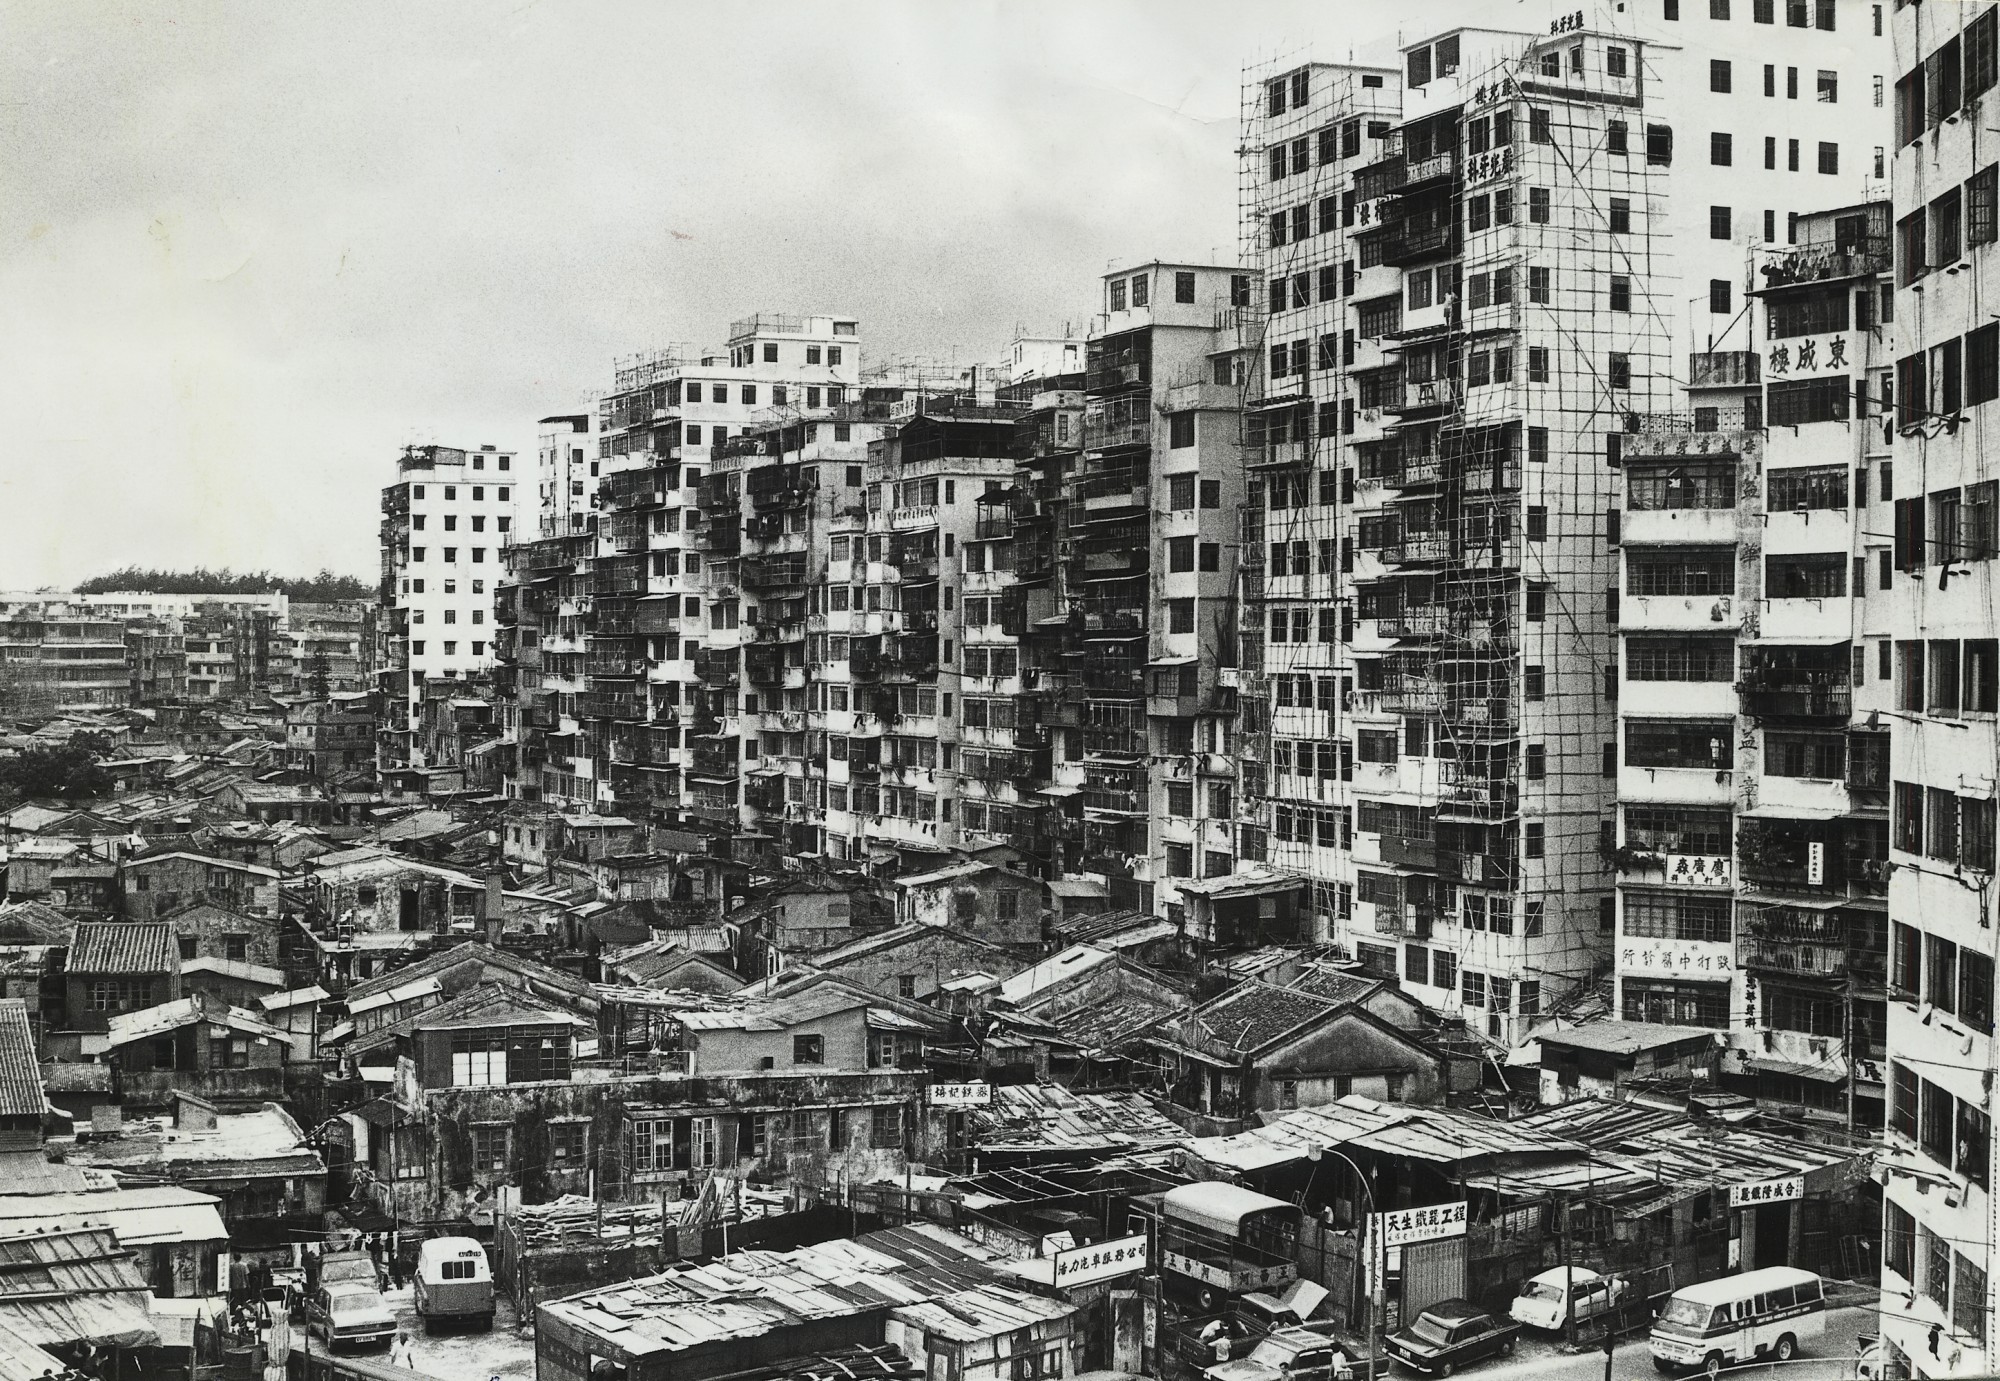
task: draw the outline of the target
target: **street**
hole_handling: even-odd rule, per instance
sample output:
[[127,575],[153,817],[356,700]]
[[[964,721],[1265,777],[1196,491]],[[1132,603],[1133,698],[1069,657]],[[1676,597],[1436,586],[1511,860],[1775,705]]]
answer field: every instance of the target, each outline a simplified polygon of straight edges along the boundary
[[[1781,1368],[1784,1381],[1843,1381],[1854,1376],[1856,1337],[1877,1332],[1873,1305],[1835,1308],[1828,1311],[1825,1336],[1802,1349],[1802,1357]],[[1604,1374],[1604,1356],[1600,1350],[1566,1355],[1556,1343],[1537,1333],[1523,1336],[1513,1357],[1469,1368],[1465,1374],[1481,1381],[1510,1381],[1514,1378],[1534,1377],[1537,1381],[1600,1381]],[[1616,1347],[1612,1375],[1616,1381],[1640,1381],[1657,1376],[1643,1333]],[[1770,1364],[1756,1364],[1735,1369],[1725,1375],[1749,1379],[1773,1376],[1781,1370]],[[1408,1381],[1418,1374],[1396,1367],[1390,1374]]]
[[[470,1329],[441,1329],[436,1336],[428,1336],[414,1308],[413,1289],[409,1287],[385,1292],[384,1297],[399,1326],[411,1338],[415,1372],[444,1381],[531,1381],[535,1374],[534,1343],[515,1327],[515,1306],[503,1295],[497,1296],[494,1326],[489,1332]],[[374,1360],[387,1360],[383,1354],[370,1354]]]

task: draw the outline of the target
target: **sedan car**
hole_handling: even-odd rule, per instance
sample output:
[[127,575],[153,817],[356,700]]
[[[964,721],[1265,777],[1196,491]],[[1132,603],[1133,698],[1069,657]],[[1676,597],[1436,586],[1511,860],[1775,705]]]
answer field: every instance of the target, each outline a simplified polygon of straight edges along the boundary
[[1463,1300],[1447,1300],[1430,1305],[1407,1327],[1386,1339],[1386,1351],[1399,1363],[1426,1375],[1447,1378],[1467,1363],[1511,1353],[1522,1325],[1511,1319],[1502,1319]]
[[1370,1370],[1365,1343],[1338,1333],[1329,1325],[1315,1324],[1282,1328],[1264,1337],[1242,1358],[1206,1368],[1205,1381],[1307,1381],[1370,1381],[1386,1368],[1386,1358],[1376,1357],[1374,1372]]
[[370,1348],[387,1346],[396,1331],[396,1321],[377,1290],[370,1284],[360,1281],[341,1281],[321,1288],[311,1298],[308,1308],[307,1328],[309,1334],[321,1337],[330,1352],[345,1347]]

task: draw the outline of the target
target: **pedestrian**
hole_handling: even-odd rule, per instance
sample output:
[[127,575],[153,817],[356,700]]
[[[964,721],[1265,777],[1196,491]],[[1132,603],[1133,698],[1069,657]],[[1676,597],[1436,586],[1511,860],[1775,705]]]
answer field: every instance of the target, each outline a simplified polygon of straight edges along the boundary
[[399,1330],[391,1349],[389,1361],[392,1365],[411,1370],[415,1370],[415,1363],[412,1338],[407,1331]]

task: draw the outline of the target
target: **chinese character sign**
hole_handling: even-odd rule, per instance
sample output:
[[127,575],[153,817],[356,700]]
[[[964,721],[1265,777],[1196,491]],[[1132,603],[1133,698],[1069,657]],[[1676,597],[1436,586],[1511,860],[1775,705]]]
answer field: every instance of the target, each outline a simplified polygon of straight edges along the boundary
[[1751,1184],[1729,1186],[1729,1205],[1734,1208],[1798,1200],[1803,1198],[1803,1176],[1793,1176]]
[[1463,1200],[1424,1207],[1395,1210],[1373,1216],[1378,1246],[1387,1249],[1414,1243],[1463,1236],[1467,1230],[1467,1205]]
[[1620,970],[1627,972],[1641,972],[1671,975],[1720,976],[1730,973],[1734,968],[1731,947],[1727,942],[1690,941],[1682,942],[1626,936],[1621,942],[1618,955]]
[[930,1089],[930,1102],[933,1107],[985,1107],[991,1104],[991,1085],[984,1082],[933,1084]]
[[1142,1234],[1060,1251],[1054,1255],[1053,1283],[1058,1286],[1077,1286],[1146,1270],[1147,1264],[1147,1238]]

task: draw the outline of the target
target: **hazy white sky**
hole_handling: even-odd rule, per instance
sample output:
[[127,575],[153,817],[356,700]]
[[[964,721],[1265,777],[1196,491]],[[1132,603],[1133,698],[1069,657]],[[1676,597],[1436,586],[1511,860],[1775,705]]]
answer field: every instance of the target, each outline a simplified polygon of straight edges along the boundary
[[1517,21],[1519,0],[1379,0],[733,3],[156,3],[0,0],[0,408],[0,589],[63,584],[127,563],[374,573],[378,495],[405,440],[530,449],[536,416],[579,408],[609,380],[612,358],[667,340],[719,344],[731,319],[761,308],[858,315],[866,353],[996,358],[1015,327],[1048,332],[1089,313],[1097,276],[1113,259],[1234,257],[1237,90],[1244,60],[1293,51],[1337,59],[1409,26]]

